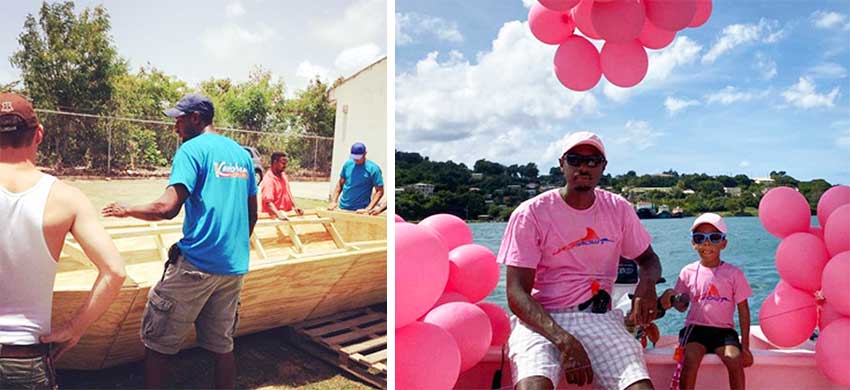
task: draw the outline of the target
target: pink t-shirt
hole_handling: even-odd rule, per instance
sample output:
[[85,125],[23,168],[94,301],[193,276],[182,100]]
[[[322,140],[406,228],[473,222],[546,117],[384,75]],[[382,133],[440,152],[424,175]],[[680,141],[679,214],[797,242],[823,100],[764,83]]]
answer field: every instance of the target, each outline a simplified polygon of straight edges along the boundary
[[578,210],[568,206],[555,188],[522,203],[512,214],[505,232],[497,260],[505,265],[536,269],[535,280],[531,295],[545,308],[550,310],[575,306],[591,298],[591,282],[597,280],[601,288],[611,293],[617,273],[620,256],[632,259],[643,253],[650,246],[651,238],[640,222],[630,203],[622,197],[600,189],[595,190],[596,197],[593,206],[584,210]]
[[686,320],[686,325],[691,324],[734,329],[734,322],[733,318],[737,304],[744,301],[752,295],[752,291],[743,272],[737,266],[724,262],[713,268],[702,266],[698,260],[684,267],[681,271],[674,289],[675,293],[688,293],[691,299],[690,308]]

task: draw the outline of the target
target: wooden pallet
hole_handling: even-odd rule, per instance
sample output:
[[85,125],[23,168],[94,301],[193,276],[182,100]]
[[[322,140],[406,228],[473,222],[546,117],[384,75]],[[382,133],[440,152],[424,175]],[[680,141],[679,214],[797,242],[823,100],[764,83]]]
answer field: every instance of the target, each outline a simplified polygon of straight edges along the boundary
[[300,323],[289,328],[290,338],[302,349],[380,388],[387,388],[387,328],[386,313],[366,307]]

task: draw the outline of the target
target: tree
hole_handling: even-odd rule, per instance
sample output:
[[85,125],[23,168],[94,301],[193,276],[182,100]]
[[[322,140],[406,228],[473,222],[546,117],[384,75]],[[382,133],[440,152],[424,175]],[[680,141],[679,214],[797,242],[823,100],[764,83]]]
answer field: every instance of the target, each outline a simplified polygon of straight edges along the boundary
[[[68,1],[54,4],[43,3],[39,11],[38,21],[33,15],[27,15],[23,31],[18,39],[21,48],[10,57],[11,64],[20,69],[26,93],[33,99],[36,107],[99,114],[112,108],[116,79],[127,72],[126,62],[120,58],[112,44],[110,34],[110,21],[106,9],[101,6],[84,9],[78,16],[74,12],[74,3]],[[55,120],[45,117],[45,127],[61,133],[43,145],[42,155],[60,165],[64,162],[78,164],[89,158],[106,158],[105,130],[99,126],[94,126],[81,120],[64,117]],[[72,137],[72,129],[78,130]]]
[[336,108],[334,103],[329,99],[329,90],[328,85],[323,83],[318,77],[310,82],[306,88],[297,93],[296,98],[286,102],[285,109],[290,126],[302,134],[330,137],[334,137],[334,129]]

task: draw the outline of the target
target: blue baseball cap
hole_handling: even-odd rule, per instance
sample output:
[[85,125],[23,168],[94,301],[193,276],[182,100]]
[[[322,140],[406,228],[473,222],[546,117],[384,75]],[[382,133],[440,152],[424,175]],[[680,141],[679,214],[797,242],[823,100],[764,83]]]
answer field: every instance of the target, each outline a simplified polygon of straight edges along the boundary
[[175,107],[167,109],[163,111],[165,115],[172,118],[176,118],[193,112],[198,112],[203,117],[207,117],[212,118],[214,115],[214,107],[212,101],[207,97],[203,95],[195,93],[191,93],[186,95],[178,101]]
[[351,147],[350,154],[351,152],[350,158],[354,160],[358,160],[361,159],[366,152],[366,145],[360,142],[355,142]]

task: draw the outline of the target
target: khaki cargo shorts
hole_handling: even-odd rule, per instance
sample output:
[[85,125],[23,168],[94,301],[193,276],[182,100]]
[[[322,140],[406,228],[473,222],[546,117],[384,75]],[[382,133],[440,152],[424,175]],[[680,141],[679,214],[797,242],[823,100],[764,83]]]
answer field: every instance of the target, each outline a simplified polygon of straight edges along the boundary
[[0,389],[35,389],[54,390],[58,389],[52,359],[46,356],[41,357],[25,358],[0,358]]
[[191,327],[195,327],[198,346],[216,353],[225,353],[233,351],[233,337],[238,324],[239,296],[243,281],[243,275],[223,275],[207,273],[196,268],[180,254],[174,263],[167,264],[162,280],[150,290],[142,321],[141,336],[145,347],[160,353],[171,355],[178,353]]

